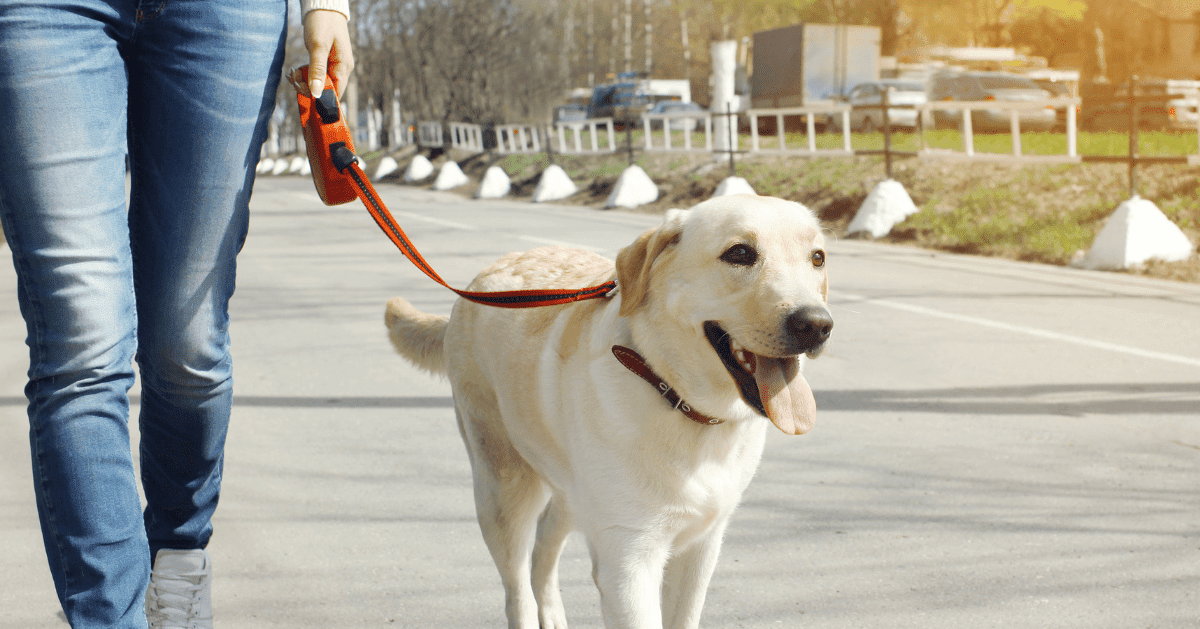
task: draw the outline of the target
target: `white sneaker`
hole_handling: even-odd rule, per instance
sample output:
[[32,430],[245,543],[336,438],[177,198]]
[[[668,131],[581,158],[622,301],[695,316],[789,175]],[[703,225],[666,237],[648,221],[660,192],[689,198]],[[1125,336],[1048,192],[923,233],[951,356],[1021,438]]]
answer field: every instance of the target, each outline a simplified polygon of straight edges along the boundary
[[157,552],[146,597],[146,613],[150,629],[212,629],[212,620],[210,586],[211,576],[211,563],[205,550],[176,550],[162,549]]

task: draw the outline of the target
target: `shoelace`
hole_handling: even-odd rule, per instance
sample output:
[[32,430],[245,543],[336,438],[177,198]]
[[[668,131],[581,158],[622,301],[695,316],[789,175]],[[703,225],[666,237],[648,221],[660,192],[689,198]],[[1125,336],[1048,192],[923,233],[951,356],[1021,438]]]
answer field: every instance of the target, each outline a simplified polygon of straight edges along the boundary
[[169,578],[158,572],[153,573],[152,584],[147,593],[149,604],[148,620],[150,629],[193,629],[199,612],[200,594],[204,588],[204,572],[197,572],[174,575]]

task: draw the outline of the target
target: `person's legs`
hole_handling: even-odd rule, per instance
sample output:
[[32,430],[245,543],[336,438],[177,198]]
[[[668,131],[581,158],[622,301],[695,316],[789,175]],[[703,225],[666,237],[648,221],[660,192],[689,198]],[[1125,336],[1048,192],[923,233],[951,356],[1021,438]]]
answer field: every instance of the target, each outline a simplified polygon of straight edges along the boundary
[[132,192],[129,220],[138,311],[138,356],[142,387],[140,424],[142,481],[148,503],[144,517],[152,557],[161,549],[205,549],[212,532],[211,518],[219,497],[224,445],[232,401],[227,305],[234,290],[235,258],[246,236],[250,191],[280,77],[286,21],[286,0],[168,0],[142,12],[128,60],[130,109],[129,124]]
[[123,10],[95,0],[78,0],[37,5],[0,3],[0,98],[6,117],[0,128],[0,146],[4,146],[4,168],[0,170],[0,215],[18,276],[18,300],[27,325],[31,362],[28,386],[31,449],[36,500],[51,573],[66,617],[74,627],[146,627],[141,601],[149,578],[147,545],[130,454],[127,393],[134,380],[132,361],[136,345],[136,320],[125,200],[126,74],[119,47],[133,27],[133,5]]

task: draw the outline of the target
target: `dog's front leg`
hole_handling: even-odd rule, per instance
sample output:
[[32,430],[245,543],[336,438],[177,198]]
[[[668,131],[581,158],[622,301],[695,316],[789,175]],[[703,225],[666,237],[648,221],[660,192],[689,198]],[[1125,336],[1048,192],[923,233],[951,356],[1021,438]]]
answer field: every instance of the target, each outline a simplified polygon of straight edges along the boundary
[[566,629],[568,625],[560,591],[558,565],[566,539],[572,528],[571,515],[560,497],[553,497],[539,520],[532,560],[532,583],[538,606],[540,629]]
[[600,593],[602,613],[607,629],[660,629],[662,625],[661,593],[663,570],[668,554],[668,546],[660,534],[612,526],[589,535],[589,543],[593,564],[593,578]]
[[705,535],[671,557],[665,569],[663,595],[664,628],[669,629],[696,629],[699,625],[700,618],[708,587],[716,565],[726,523],[721,523]]

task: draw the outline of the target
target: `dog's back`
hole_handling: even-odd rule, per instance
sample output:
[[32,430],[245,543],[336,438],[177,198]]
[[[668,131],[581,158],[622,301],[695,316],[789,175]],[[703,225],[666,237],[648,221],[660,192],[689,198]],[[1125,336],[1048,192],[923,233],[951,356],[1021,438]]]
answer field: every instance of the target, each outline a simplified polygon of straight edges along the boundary
[[[483,271],[468,288],[473,291],[493,291],[562,288],[574,288],[601,283],[612,275],[614,263],[591,252],[560,247],[543,247],[526,252],[508,254]],[[385,322],[390,339],[398,353],[419,368],[437,375],[447,375],[448,368],[445,350],[450,317],[429,314],[418,310],[400,296],[388,301],[385,313]],[[468,337],[474,334],[475,320],[480,317],[488,319],[487,335],[527,334],[545,326],[549,320],[561,313],[563,306],[518,310],[484,306],[461,300],[455,306],[455,329]]]

